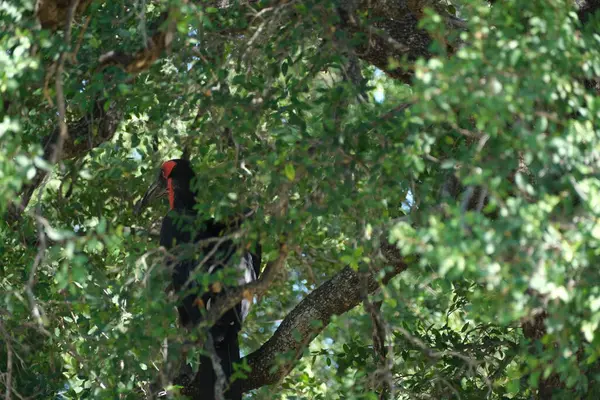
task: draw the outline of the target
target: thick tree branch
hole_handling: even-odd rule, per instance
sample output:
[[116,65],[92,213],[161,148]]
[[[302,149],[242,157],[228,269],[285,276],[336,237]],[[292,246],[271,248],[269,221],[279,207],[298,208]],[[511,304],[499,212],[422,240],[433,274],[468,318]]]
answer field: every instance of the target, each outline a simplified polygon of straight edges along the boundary
[[357,56],[367,63],[374,65],[386,73],[391,77],[407,83],[411,81],[413,73],[409,65],[402,65],[403,60],[411,62],[420,57],[428,58],[432,55],[428,50],[432,40],[426,32],[418,28],[418,19],[408,11],[399,19],[382,19],[370,24],[359,23],[354,17],[349,17],[345,22],[346,30],[356,38],[359,42],[356,49]]
[[[304,349],[329,323],[333,315],[342,315],[362,302],[360,275],[349,267],[344,267],[341,271],[310,294],[303,300],[288,314],[272,337],[256,351],[245,358],[252,370],[248,379],[242,382],[243,391],[248,391],[262,386],[276,383],[285,377],[291,370],[296,361],[301,358]],[[371,293],[408,267],[396,248],[391,245],[385,245],[382,250],[392,268],[386,272],[380,283],[374,274],[380,271],[374,271],[367,279],[367,289]],[[285,354],[292,355],[292,359],[282,363],[278,363],[278,357]],[[295,339],[298,333],[301,340]],[[321,321],[317,325],[312,321]]]
[[[311,293],[303,300],[288,314],[272,337],[257,350],[244,358],[252,370],[247,380],[242,381],[242,387],[245,392],[262,386],[276,383],[285,377],[292,369],[294,365],[302,356],[303,351],[306,347],[330,322],[333,315],[340,315],[350,310],[362,302],[361,287],[361,281],[358,273],[350,267],[346,267]],[[367,292],[372,293],[408,267],[397,248],[389,243],[382,246],[382,253],[391,269],[385,271],[383,277],[375,276],[383,270],[373,270],[366,280]],[[279,363],[279,355],[292,355],[286,362]],[[313,322],[320,321],[319,325]],[[298,333],[300,340],[296,339]]]

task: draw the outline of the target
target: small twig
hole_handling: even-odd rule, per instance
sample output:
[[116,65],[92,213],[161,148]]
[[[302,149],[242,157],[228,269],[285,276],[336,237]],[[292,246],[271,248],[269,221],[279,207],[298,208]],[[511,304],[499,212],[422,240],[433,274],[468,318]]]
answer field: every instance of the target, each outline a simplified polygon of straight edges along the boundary
[[253,16],[253,20],[250,22],[253,23],[255,19],[263,17],[263,14],[265,14],[273,10],[274,7],[267,7],[258,12],[256,12],[252,7],[248,7],[255,13]]
[[214,390],[215,396],[215,400],[224,400],[224,389],[227,383],[227,379],[221,365],[221,361],[218,356],[216,352],[212,335],[209,331],[207,334],[206,345],[205,347],[209,354],[211,361],[216,377]]
[[[476,371],[478,367],[482,362],[458,352],[450,350],[438,351],[434,350],[429,347],[420,339],[414,336],[401,326],[395,326],[395,330],[399,331],[408,341],[422,350],[426,356],[431,358],[440,359],[446,356],[450,356],[458,358],[464,361],[469,368],[469,371]],[[488,393],[491,393],[492,383],[487,375],[480,375],[488,387]]]
[[414,104],[415,103],[409,102],[405,102],[407,103],[402,103],[395,107],[391,110],[383,114],[378,116],[375,120],[370,123],[369,128],[370,130],[380,125],[384,122],[386,122],[393,118],[397,116],[402,112]]
[[506,368],[519,353],[515,350],[517,346],[513,344],[513,350],[512,354],[505,354],[505,355],[504,359],[500,362],[497,368],[493,373],[488,376],[488,381],[493,382],[504,372]]
[[39,328],[45,331],[44,325],[40,310],[34,295],[33,290],[37,269],[44,258],[44,254],[47,246],[46,241],[46,236],[43,225],[41,221],[41,194],[45,187],[47,180],[45,180],[38,193],[38,203],[36,207],[36,220],[39,239],[38,246],[38,251],[31,269],[26,287],[26,291],[32,311],[33,316]]
[[468,138],[479,138],[482,136],[481,132],[474,132],[459,126],[455,123],[453,122],[449,122],[449,125],[459,133],[464,136]]
[[461,203],[461,214],[464,214],[467,210],[468,212],[468,207],[475,190],[473,186],[469,186],[465,192]]
[[404,328],[400,326],[395,326],[394,329],[398,331],[410,342],[414,345],[423,350],[426,355],[431,358],[439,359],[447,355],[456,357],[465,361],[468,365],[478,366],[478,361],[461,353],[454,351],[449,350],[439,351],[434,350],[430,348],[419,338],[414,336]]
[[205,322],[208,326],[212,326],[227,311],[232,308],[244,298],[253,295],[259,295],[266,291],[277,278],[287,258],[289,251],[287,243],[281,243],[278,258],[272,262],[268,263],[260,277],[255,281],[249,283],[229,290],[227,294],[218,300],[212,305],[210,310],[207,314]]
[[[64,65],[67,52],[65,51],[60,53],[56,70],[55,85],[58,110],[59,135],[52,155],[50,159],[50,164],[55,164],[60,158],[64,144],[68,136],[68,129],[66,121],[66,107],[63,89],[63,79]],[[71,40],[72,22],[79,0],[72,0],[68,11],[67,20],[65,24],[65,42],[69,47]]]
[[[164,263],[159,263],[153,262],[149,267],[147,262],[147,258],[157,253],[162,253],[163,259],[168,258],[172,260],[176,260],[162,245],[161,247],[145,252],[135,263],[136,269],[141,269],[142,266],[144,266],[146,271],[142,280],[142,285],[145,287],[149,287],[149,282],[148,282],[154,268],[158,265],[162,265]],[[136,279],[135,277],[131,277],[125,284],[126,285],[133,283]]]
[[573,175],[569,176],[569,181],[572,185],[576,193],[584,202],[588,202],[588,196],[582,189],[578,183],[573,177]]
[[[266,8],[257,13],[254,17],[251,23],[252,24],[258,17],[262,17],[262,14],[273,10],[273,14],[270,20],[264,18],[263,20],[247,43],[246,46],[247,49],[241,57],[242,59],[247,60],[251,51],[255,41],[259,38],[265,29],[266,28],[273,25],[272,21],[273,21],[282,13],[284,8],[288,7],[292,7],[296,4],[296,0],[290,0],[292,1],[284,2],[280,3],[276,8],[272,7]],[[266,34],[261,36],[266,37]]]
[[252,48],[253,44],[260,35],[264,29],[267,23],[267,21],[263,21],[259,26],[255,33],[253,35],[249,40],[246,45],[247,50],[246,51],[242,58],[246,59],[248,55]]
[[83,27],[79,35],[76,45],[74,49],[70,54],[71,62],[74,64],[78,63],[77,62],[76,56],[81,46],[84,36],[84,35],[91,20],[91,15],[87,17]]
[[389,330],[387,325],[381,314],[381,301],[374,303],[369,299],[369,291],[367,286],[367,282],[369,274],[367,271],[360,274],[361,292],[365,309],[369,314],[373,325],[372,330],[373,346],[377,362],[378,368],[374,375],[376,379],[380,378],[385,385],[382,389],[378,399],[383,400],[387,398],[391,399],[395,398],[393,377],[392,373],[393,361],[393,348],[390,342],[386,345]]
[[477,147],[476,152],[479,153],[482,151],[490,137],[488,134],[483,134],[483,135],[480,139]]
[[196,277],[199,272],[202,272],[202,268],[208,261],[217,251],[219,248],[225,241],[239,237],[242,235],[241,231],[237,231],[232,234],[218,237],[213,237],[201,240],[193,244],[197,247],[201,247],[206,244],[215,243],[213,247],[204,257],[200,262],[194,269],[195,273],[191,273],[190,275],[182,287],[185,290],[186,287],[191,284]]
[[479,198],[477,204],[477,212],[481,212],[485,203],[485,199],[486,199],[488,194],[488,190],[485,188],[481,188],[481,190],[479,194]]

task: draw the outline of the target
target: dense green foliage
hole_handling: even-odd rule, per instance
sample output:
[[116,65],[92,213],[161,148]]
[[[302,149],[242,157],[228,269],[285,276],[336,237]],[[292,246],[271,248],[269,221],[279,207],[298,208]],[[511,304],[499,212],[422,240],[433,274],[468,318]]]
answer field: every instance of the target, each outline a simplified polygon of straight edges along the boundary
[[[42,29],[36,20],[33,0],[0,1],[0,214],[0,388],[9,386],[13,398],[139,398],[141,386],[157,380],[179,356],[186,335],[177,326],[172,297],[165,291],[170,279],[155,235],[167,205],[156,205],[141,217],[133,214],[134,205],[154,178],[161,161],[188,153],[197,173],[199,213],[222,219],[249,207],[257,207],[256,218],[244,225],[244,240],[261,240],[264,262],[276,260],[281,240],[291,248],[283,273],[258,302],[244,328],[243,354],[249,354],[272,336],[280,322],[309,293],[347,265],[363,273],[386,265],[378,250],[385,239],[397,245],[410,266],[370,297],[382,301],[380,316],[386,327],[393,393],[396,398],[528,399],[551,380],[556,398],[599,398],[600,386],[600,96],[592,81],[600,76],[600,15],[582,24],[569,0],[506,1],[494,6],[475,0],[454,1],[446,8],[468,22],[465,31],[451,29],[444,18],[427,9],[419,23],[433,36],[432,57],[410,63],[401,53],[387,68],[405,68],[414,75],[409,84],[390,77],[353,53],[368,37],[346,30],[335,2],[255,2],[224,7],[194,1],[94,1],[73,19],[70,43],[65,43],[66,29]],[[373,349],[371,314],[361,305],[331,321],[281,383],[248,392],[249,399],[377,399],[380,361]],[[153,45],[147,39],[162,29],[173,38],[154,63],[134,74],[116,65],[103,65],[100,56],[110,51],[131,55]],[[49,162],[57,136],[61,90],[64,94],[69,135],[58,163]],[[112,115],[120,122],[114,135],[101,141],[102,121]],[[356,11],[363,24],[377,23],[378,14]],[[17,207],[29,187],[36,190],[22,213]],[[528,335],[524,327],[537,321],[542,334]],[[363,79],[354,79],[353,66],[358,63]],[[50,171],[46,180],[32,185],[44,171]],[[170,9],[166,23],[160,16]]]

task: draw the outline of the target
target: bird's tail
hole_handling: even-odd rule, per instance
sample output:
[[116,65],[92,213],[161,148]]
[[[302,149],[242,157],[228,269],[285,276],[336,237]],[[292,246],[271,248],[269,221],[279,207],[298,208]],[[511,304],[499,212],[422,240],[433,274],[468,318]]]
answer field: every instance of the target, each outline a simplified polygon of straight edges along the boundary
[[[242,400],[242,395],[240,381],[230,382],[230,378],[233,373],[233,364],[240,360],[238,333],[238,329],[232,329],[219,341],[214,341],[214,348],[219,359],[222,372],[225,381],[218,382],[224,385],[224,397],[228,400]],[[198,373],[196,376],[198,388],[201,388],[203,395],[202,400],[215,400],[215,386],[217,383],[217,373],[215,372],[211,358],[207,354],[200,357],[200,365]]]

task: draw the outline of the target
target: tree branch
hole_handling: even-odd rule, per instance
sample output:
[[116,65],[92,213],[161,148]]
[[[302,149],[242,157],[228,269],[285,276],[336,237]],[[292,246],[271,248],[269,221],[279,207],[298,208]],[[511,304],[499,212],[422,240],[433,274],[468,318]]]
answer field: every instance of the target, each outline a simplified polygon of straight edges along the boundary
[[225,313],[236,305],[244,298],[251,298],[256,295],[260,295],[266,291],[279,275],[287,258],[289,251],[287,244],[283,243],[280,246],[279,255],[277,259],[267,265],[260,278],[255,281],[234,289],[228,290],[225,296],[218,300],[211,306],[210,310],[203,321],[205,325],[210,326],[214,325]]
[[[244,358],[252,370],[248,379],[242,382],[242,387],[244,392],[266,385],[273,384],[281,380],[291,371],[292,367],[301,357],[304,349],[329,323],[333,315],[340,315],[350,310],[362,302],[360,275],[348,266],[311,293],[303,300],[288,314],[272,337],[256,351]],[[392,268],[386,272],[380,282],[375,275],[382,270],[374,270],[365,281],[368,292],[372,293],[408,267],[398,250],[389,243],[382,247],[382,251]],[[291,354],[296,356],[292,359],[282,363],[278,363],[278,355]],[[320,324],[314,324],[313,321],[320,321]],[[295,339],[299,333],[300,340]]]
[[[358,273],[351,268],[347,266],[307,296],[288,314],[272,337],[257,350],[244,358],[252,370],[247,379],[241,382],[242,390],[246,392],[267,385],[277,383],[287,375],[292,370],[294,365],[302,356],[303,351],[330,322],[333,315],[340,315],[350,310],[362,302],[361,287],[361,280]],[[373,292],[390,281],[395,276],[408,268],[397,247],[387,243],[380,248],[390,268],[389,270],[375,269],[366,279],[366,286],[369,293]],[[293,359],[279,362],[278,356],[291,353]],[[321,321],[317,325],[312,321]],[[383,273],[382,277],[378,274]]]
[[420,57],[431,58],[429,49],[432,39],[426,32],[418,27],[419,20],[406,5],[404,1],[376,1],[372,4],[364,2],[357,8],[361,11],[369,10],[369,15],[375,16],[374,21],[361,22],[355,14],[348,14],[342,21],[343,28],[357,40],[356,55],[364,61],[377,67],[393,78],[408,83],[412,80],[413,72],[409,65],[400,66],[403,59],[411,62]]

